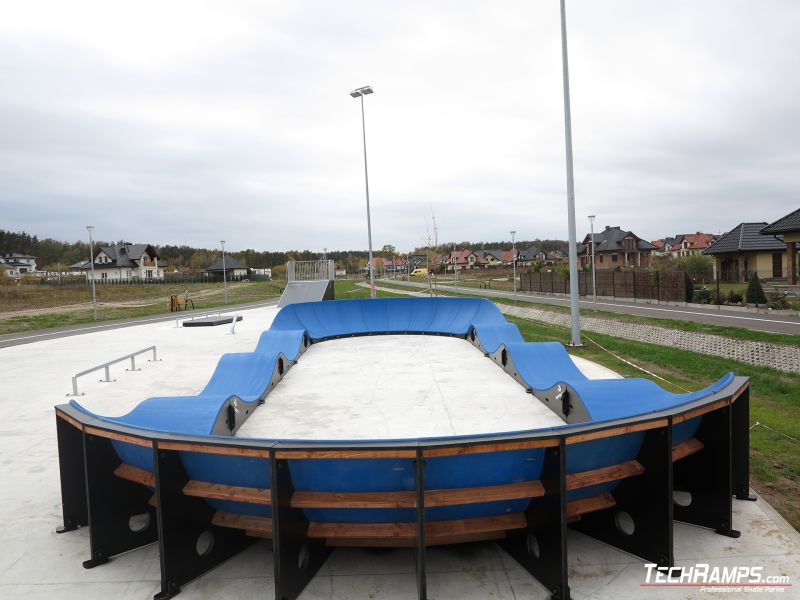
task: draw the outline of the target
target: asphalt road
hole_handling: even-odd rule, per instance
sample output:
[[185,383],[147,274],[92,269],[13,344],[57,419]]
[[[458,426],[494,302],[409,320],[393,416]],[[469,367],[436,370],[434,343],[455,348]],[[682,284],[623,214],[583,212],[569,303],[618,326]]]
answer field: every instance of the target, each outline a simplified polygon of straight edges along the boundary
[[201,310],[170,313],[160,315],[99,322],[92,324],[85,324],[24,332],[0,335],[0,348],[3,348],[45,340],[65,337],[100,331],[140,325],[144,324],[183,319],[194,316],[213,315],[219,312],[232,313],[240,310],[277,305],[278,297],[267,300]]
[[[800,334],[800,318],[795,311],[792,315],[779,314],[775,315],[732,310],[720,307],[701,309],[664,304],[650,304],[598,299],[597,304],[598,310],[647,317],[699,322],[714,325],[737,327],[757,331],[795,335]],[[446,285],[440,288],[461,293],[491,297],[514,298],[514,292]],[[518,292],[518,298],[539,303],[566,306],[570,304],[569,298]],[[387,282],[418,288],[427,289],[427,283],[402,282],[387,280]],[[578,305],[583,309],[591,309],[595,305],[591,299],[582,299]]]

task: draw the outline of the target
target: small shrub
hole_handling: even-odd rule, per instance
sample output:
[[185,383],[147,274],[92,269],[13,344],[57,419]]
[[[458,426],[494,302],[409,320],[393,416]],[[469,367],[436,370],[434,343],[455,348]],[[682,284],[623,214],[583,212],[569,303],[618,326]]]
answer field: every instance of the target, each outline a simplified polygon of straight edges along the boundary
[[743,298],[741,294],[737,293],[732,290],[730,290],[727,295],[726,300],[727,304],[738,304],[742,302]]
[[709,304],[711,301],[711,292],[707,289],[703,288],[694,291],[692,298],[692,303],[705,304]]
[[767,299],[757,273],[755,271],[750,279],[746,292],[746,299],[748,303],[755,304],[766,304]]
[[778,290],[774,290],[770,295],[769,299],[767,303],[767,307],[776,310],[780,310],[787,309],[791,308],[791,304],[785,294],[781,294]]

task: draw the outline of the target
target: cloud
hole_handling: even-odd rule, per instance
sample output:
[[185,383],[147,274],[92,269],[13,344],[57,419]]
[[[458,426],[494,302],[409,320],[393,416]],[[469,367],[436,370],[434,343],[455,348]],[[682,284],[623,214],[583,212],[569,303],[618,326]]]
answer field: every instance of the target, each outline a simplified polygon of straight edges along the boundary
[[[224,237],[232,249],[346,248],[367,247],[360,107],[347,92],[368,83],[377,91],[365,101],[374,246],[390,243],[404,250],[420,243],[433,205],[441,240],[502,240],[513,227],[521,239],[567,237],[558,3],[410,2],[394,5],[370,2],[144,2],[126,7],[100,2],[51,2],[19,4],[0,21],[0,69],[5,83],[0,105],[0,201],[4,227],[70,240],[82,237],[84,224],[93,223],[99,238],[212,246]],[[578,232],[583,233],[586,213],[598,214],[598,224],[621,225],[648,239],[696,230],[725,231],[741,221],[773,220],[797,207],[800,118],[797,108],[800,6],[788,0],[753,5],[747,2],[568,1],[568,16]]]

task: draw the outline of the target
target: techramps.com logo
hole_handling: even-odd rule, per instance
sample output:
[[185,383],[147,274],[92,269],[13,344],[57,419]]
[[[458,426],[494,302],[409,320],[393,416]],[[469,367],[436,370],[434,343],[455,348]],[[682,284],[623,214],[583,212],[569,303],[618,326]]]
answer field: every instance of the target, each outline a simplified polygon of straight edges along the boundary
[[761,566],[748,566],[720,567],[702,563],[691,566],[664,568],[652,563],[645,563],[646,581],[640,585],[644,587],[689,587],[712,593],[781,593],[792,586],[787,575],[766,575]]

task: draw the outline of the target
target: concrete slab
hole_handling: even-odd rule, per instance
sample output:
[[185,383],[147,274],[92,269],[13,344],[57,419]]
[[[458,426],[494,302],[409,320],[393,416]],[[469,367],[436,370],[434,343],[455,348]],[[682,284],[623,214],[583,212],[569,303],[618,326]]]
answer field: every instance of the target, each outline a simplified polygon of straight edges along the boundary
[[[102,384],[87,378],[85,401],[95,408],[120,415],[149,395],[196,392],[203,387],[222,352],[251,350],[275,314],[274,309],[249,310],[233,336],[224,328],[174,329],[174,322],[136,326],[114,331],[103,331],[0,350],[0,406],[4,415],[0,428],[0,598],[100,600],[107,598],[146,600],[159,590],[159,560],[155,544],[114,558],[106,565],[87,571],[80,565],[89,555],[88,529],[58,535],[53,532],[61,522],[60,492],[53,405],[63,402],[73,373],[112,358],[155,343],[165,361],[153,364],[144,362],[142,372],[124,372],[125,364],[111,370],[118,382]],[[763,567],[765,575],[786,574],[794,585],[778,597],[797,598],[800,579],[800,536],[762,499],[755,503],[734,501],[734,526],[743,531],[738,541],[684,524],[675,528],[675,552],[679,564],[689,566],[701,561],[718,566],[746,565]],[[547,591],[494,543],[431,549],[428,553],[430,599],[466,600],[491,598],[546,599]],[[408,550],[337,549],[303,594],[300,600],[353,598],[381,600],[414,598],[415,592],[413,553]],[[741,594],[713,594],[682,588],[641,588],[646,573],[641,560],[570,531],[570,573],[573,598],[598,600],[710,598],[740,599]],[[242,599],[274,597],[272,554],[269,542],[260,542],[232,560],[182,588],[181,597],[200,600],[233,597]]]

